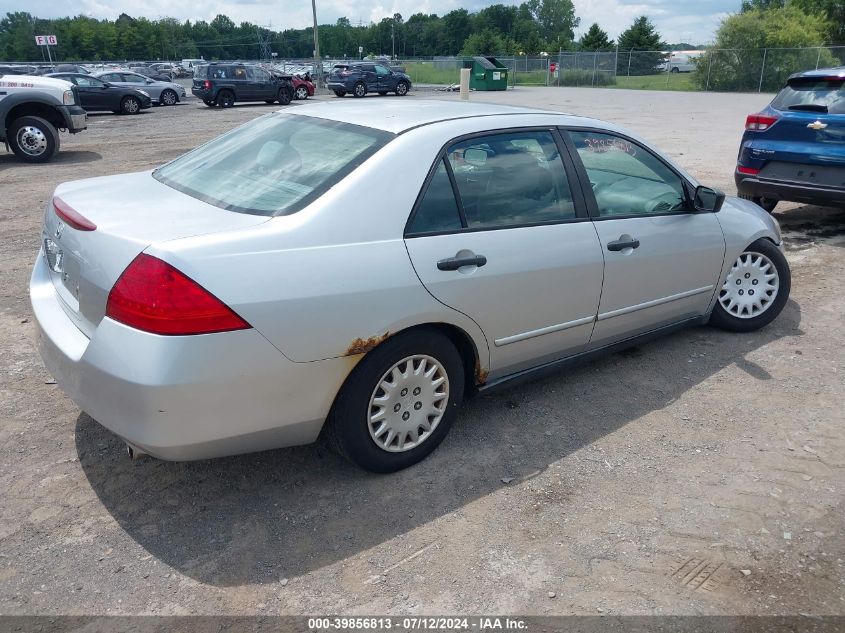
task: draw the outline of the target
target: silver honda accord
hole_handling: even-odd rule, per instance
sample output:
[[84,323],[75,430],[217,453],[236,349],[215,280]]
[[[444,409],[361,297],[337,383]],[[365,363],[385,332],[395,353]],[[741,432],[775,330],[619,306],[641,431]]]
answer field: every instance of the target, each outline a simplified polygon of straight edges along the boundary
[[41,249],[31,278],[31,295],[43,361],[64,391],[87,413],[125,440],[132,450],[171,460],[191,460],[308,443],[322,435],[354,463],[372,471],[391,472],[420,461],[444,439],[465,396],[573,363],[686,325],[703,323],[738,332],[754,331],[775,319],[788,299],[791,279],[776,221],[757,206],[703,186],[638,136],[602,121],[556,113],[486,105],[418,100],[414,103],[317,104],[262,116],[153,171],[60,184],[46,208]]

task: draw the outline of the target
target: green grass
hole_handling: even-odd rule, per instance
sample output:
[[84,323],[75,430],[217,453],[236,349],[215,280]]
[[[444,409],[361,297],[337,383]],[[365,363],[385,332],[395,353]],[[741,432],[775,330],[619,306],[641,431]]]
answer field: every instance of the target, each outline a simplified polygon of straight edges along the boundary
[[[698,89],[693,79],[693,73],[662,73],[648,76],[617,76],[614,84],[606,84],[600,87],[652,90],[664,90],[693,91]],[[408,62],[405,68],[414,84],[424,84],[447,85],[460,83],[460,68],[438,68],[431,62]],[[509,72],[509,85],[529,85],[542,86],[546,85],[547,74],[545,70],[535,70],[526,72]],[[558,82],[562,85],[590,85],[592,72],[587,71],[562,71],[558,79],[550,78],[551,86]],[[596,88],[600,86],[602,81],[607,82],[610,78],[597,74]]]
[[693,73],[662,73],[657,75],[635,76],[627,76],[617,75],[616,80],[616,84],[607,87],[614,88],[656,90],[694,91],[698,89],[693,78]]

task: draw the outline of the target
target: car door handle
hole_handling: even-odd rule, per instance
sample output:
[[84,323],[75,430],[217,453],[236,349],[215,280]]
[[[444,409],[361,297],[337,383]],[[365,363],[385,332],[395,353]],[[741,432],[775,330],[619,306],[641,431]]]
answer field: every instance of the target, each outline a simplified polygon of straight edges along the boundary
[[484,266],[487,262],[487,258],[482,255],[472,255],[474,256],[458,257],[452,257],[441,260],[437,262],[437,268],[442,271],[449,271],[456,270],[465,266],[475,266],[479,267]]
[[629,239],[621,239],[609,242],[607,245],[607,251],[621,251],[627,248],[635,249],[640,246],[640,242],[636,239],[631,238]]

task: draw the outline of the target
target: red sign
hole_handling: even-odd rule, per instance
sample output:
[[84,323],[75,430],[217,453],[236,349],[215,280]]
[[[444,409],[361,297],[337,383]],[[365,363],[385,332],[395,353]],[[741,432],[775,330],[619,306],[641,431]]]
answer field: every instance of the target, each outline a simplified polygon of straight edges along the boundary
[[556,63],[550,63],[550,72],[554,73],[557,69],[557,67]]

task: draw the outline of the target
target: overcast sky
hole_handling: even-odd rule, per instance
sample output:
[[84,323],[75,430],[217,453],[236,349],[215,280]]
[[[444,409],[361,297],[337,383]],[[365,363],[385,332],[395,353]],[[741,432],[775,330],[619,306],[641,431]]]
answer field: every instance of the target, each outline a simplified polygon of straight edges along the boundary
[[[279,29],[304,27],[311,24],[311,4],[309,0],[204,0],[200,2],[174,2],[170,0],[32,0],[0,0],[0,13],[25,10],[38,17],[59,17],[82,14],[97,18],[115,19],[122,11],[134,17],[156,18],[166,16],[186,20],[211,19],[218,13],[226,14],[236,22],[247,21]],[[714,32],[722,18],[739,9],[740,0],[574,0],[577,15],[582,19],[578,34],[597,21],[614,39],[637,16],[646,14],[654,21],[666,42],[706,43],[712,40]],[[317,0],[318,19],[321,24],[335,22],[338,17],[347,16],[355,25],[360,21],[365,24],[399,12],[406,18],[417,12],[444,14],[453,9],[462,7],[472,11],[494,4],[497,0]],[[519,4],[520,0],[498,0],[504,4]]]

